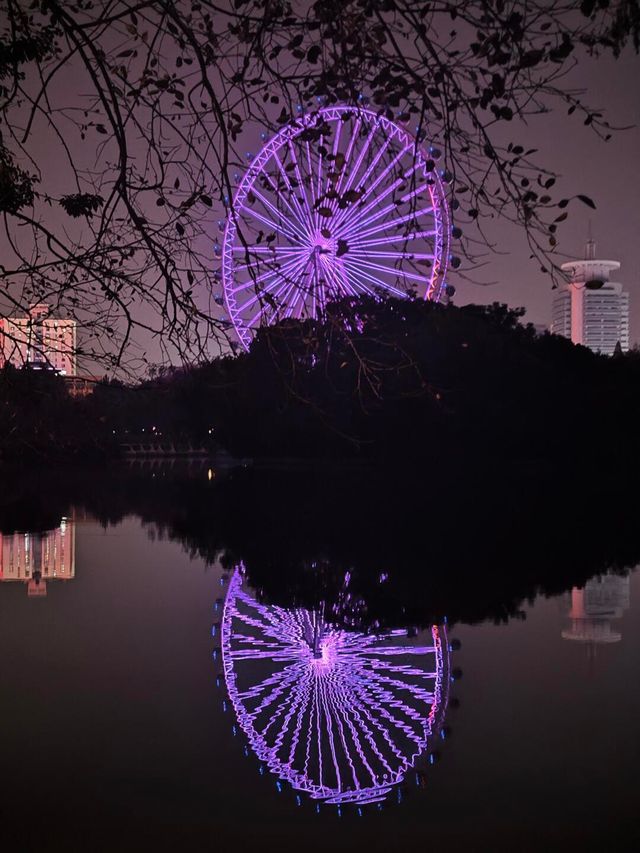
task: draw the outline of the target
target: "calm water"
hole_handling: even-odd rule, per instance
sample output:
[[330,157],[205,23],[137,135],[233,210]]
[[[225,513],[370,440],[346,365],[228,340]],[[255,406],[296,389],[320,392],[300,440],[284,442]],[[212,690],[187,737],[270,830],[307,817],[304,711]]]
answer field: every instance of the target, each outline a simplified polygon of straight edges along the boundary
[[[197,557],[132,515],[106,528],[81,511],[69,509],[67,518],[44,534],[4,534],[0,613],[0,748],[4,784],[0,799],[2,850],[280,850],[390,850],[394,849],[505,850],[639,849],[638,810],[640,751],[640,575],[600,578],[558,596],[538,598],[507,624],[452,625],[364,638],[346,624],[345,612],[357,622],[358,602],[343,580],[340,631],[313,628],[320,614],[258,602],[247,578]],[[317,780],[320,759],[326,789],[367,787],[368,768],[382,780],[382,764],[398,775],[362,799],[380,799],[382,803],[331,805],[301,789]],[[272,768],[257,756],[262,741],[280,749]],[[299,686],[305,678],[320,678],[320,694]],[[32,580],[37,565],[47,565],[50,577]],[[229,665],[226,680],[221,655],[226,642]],[[417,744],[426,720],[430,730],[425,744]],[[455,638],[462,646],[449,654],[448,645]]]

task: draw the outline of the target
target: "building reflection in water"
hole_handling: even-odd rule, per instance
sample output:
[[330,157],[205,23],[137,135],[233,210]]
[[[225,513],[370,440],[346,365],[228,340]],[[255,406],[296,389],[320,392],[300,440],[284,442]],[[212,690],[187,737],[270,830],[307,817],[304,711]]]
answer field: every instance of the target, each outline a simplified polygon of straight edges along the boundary
[[255,754],[279,780],[317,801],[337,805],[379,803],[394,789],[401,796],[400,784],[419,761],[434,761],[433,741],[446,732],[442,727],[447,706],[449,685],[449,648],[444,625],[417,632],[399,630],[371,633],[337,627],[324,620],[323,610],[287,609],[261,603],[246,586],[241,567],[230,578],[220,627],[222,659],[226,686],[238,722]]
[[625,611],[630,608],[630,577],[609,574],[590,579],[582,588],[574,587],[565,599],[565,605],[570,621],[569,627],[562,631],[562,638],[576,642],[587,644],[593,654],[597,645],[617,643],[622,639],[622,634],[611,626],[612,621],[620,619]]
[[27,587],[28,597],[44,597],[47,593],[47,583],[56,580],[72,580],[75,575],[75,524],[73,518],[63,517],[57,528],[41,532],[16,532],[9,534],[0,534],[0,581],[9,582],[23,582]]

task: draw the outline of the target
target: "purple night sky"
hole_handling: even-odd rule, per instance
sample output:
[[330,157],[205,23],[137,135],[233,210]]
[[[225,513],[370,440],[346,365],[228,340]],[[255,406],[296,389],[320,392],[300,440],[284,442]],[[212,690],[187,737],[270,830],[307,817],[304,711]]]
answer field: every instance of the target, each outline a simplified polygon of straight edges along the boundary
[[[582,193],[592,198],[598,207],[594,212],[576,199],[568,206],[569,218],[558,231],[557,264],[583,255],[590,221],[595,240],[597,256],[621,261],[619,279],[631,295],[630,337],[632,345],[640,340],[640,261],[638,200],[640,196],[640,172],[635,164],[640,150],[640,103],[637,86],[640,69],[640,58],[628,49],[618,61],[608,56],[593,60],[583,55],[564,83],[584,95],[585,102],[595,109],[602,109],[612,126],[630,128],[614,132],[612,139],[605,143],[576,114],[568,116],[563,106],[548,114],[531,117],[528,125],[514,121],[508,125],[509,139],[538,150],[537,162],[560,175],[553,194],[558,199]],[[550,279],[541,272],[537,262],[529,260],[529,250],[521,229],[505,221],[482,222],[495,250],[486,252],[483,263],[474,270],[464,264],[458,273],[450,269],[447,281],[457,287],[456,304],[502,302],[526,308],[528,321],[548,325],[550,321],[552,294]],[[195,298],[203,309],[224,316],[227,310],[213,302],[219,288],[213,278],[220,266],[220,260],[214,257],[213,242],[221,236],[215,222],[224,218],[224,211],[215,205],[202,222],[206,236],[198,249],[211,256],[211,289],[202,286]],[[35,136],[34,155],[52,167],[46,175],[46,189],[54,195],[65,191],[64,158],[49,130],[43,125]],[[136,344],[147,351],[150,361],[161,360],[160,349],[144,333],[136,333]],[[68,101],[74,97],[76,86],[71,69],[61,77],[59,95]],[[246,150],[260,151],[260,126],[246,130]],[[80,159],[89,155],[80,142],[73,149]],[[99,167],[109,151],[101,150],[97,161],[85,166]],[[140,320],[150,321],[149,308],[139,308]],[[460,223],[469,237],[474,238],[473,226]],[[211,356],[219,354],[214,343],[208,348]]]
[[[637,166],[640,146],[640,101],[637,82],[640,76],[640,59],[628,50],[621,59],[601,58],[594,60],[584,59],[568,79],[573,88],[586,92],[586,100],[596,108],[604,109],[612,126],[633,128],[614,133],[611,140],[603,143],[576,115],[568,117],[564,109],[534,118],[528,127],[513,125],[512,136],[530,147],[539,148],[539,161],[557,172],[559,179],[555,189],[557,198],[583,193],[591,197],[598,207],[594,212],[576,200],[569,206],[570,216],[559,231],[559,262],[583,255],[590,220],[598,257],[621,261],[619,279],[630,293],[630,328],[632,345],[640,340],[640,216],[638,206],[640,195],[640,171]],[[492,238],[499,253],[487,255],[486,266],[469,275],[488,286],[479,286],[450,275],[457,288],[456,303],[500,301],[527,308],[527,318],[534,323],[550,324],[552,294],[549,283],[535,262],[528,260],[529,252],[523,236],[516,227],[501,222],[493,227]]]

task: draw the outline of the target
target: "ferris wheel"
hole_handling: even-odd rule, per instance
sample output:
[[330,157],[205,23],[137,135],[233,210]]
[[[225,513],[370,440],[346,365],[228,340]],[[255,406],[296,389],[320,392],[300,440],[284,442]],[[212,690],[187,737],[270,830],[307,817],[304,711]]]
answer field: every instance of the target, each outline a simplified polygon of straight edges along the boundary
[[269,140],[263,133],[265,144],[238,182],[224,231],[221,250],[224,300],[242,346],[248,348],[257,327],[286,318],[320,318],[328,302],[345,297],[388,294],[398,297],[413,292],[432,300],[441,299],[449,257],[451,228],[442,175],[436,168],[438,152],[425,146],[404,127],[363,107],[329,106],[300,116]]
[[236,568],[230,580],[221,623],[221,646],[226,687],[239,724],[257,757],[280,779],[317,800],[338,805],[380,803],[427,751],[430,740],[439,730],[446,708],[448,673],[448,648],[444,629],[436,626],[409,640],[406,629],[375,634],[338,629],[325,622],[322,613],[301,609],[290,610],[262,604],[245,588],[243,571]]

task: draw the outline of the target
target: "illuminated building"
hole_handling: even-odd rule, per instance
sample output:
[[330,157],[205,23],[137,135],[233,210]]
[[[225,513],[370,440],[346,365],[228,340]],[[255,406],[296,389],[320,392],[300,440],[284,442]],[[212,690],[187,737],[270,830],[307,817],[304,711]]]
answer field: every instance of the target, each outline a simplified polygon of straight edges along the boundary
[[21,582],[27,585],[27,592],[30,597],[39,597],[46,596],[47,582],[55,580],[69,580],[75,577],[75,525],[73,519],[63,518],[58,528],[44,532],[32,533],[17,532],[10,534],[0,534],[0,582]]
[[612,629],[611,621],[620,619],[630,605],[630,578],[616,575],[605,575],[589,580],[583,588],[573,588],[570,595],[570,604],[568,616],[571,621],[568,629],[562,631],[562,638],[594,646],[619,642],[622,637],[621,633]]
[[70,396],[76,398],[81,397],[85,397],[93,393],[96,385],[100,380],[94,376],[84,376],[73,375],[69,376],[65,376],[65,385]]
[[624,291],[621,284],[611,280],[610,276],[620,268],[620,262],[609,260],[599,260],[595,258],[595,242],[590,238],[586,245],[585,259],[572,261],[561,265],[570,280],[560,287],[553,301],[552,333],[571,339],[573,343],[586,346],[596,352],[612,356],[619,342],[622,351],[629,351],[629,294]]
[[50,306],[45,303],[38,303],[30,307],[28,316],[0,318],[0,366],[8,362],[18,368],[28,365],[35,367],[52,369],[63,376],[76,376],[76,344],[77,324],[75,320],[52,317]]

